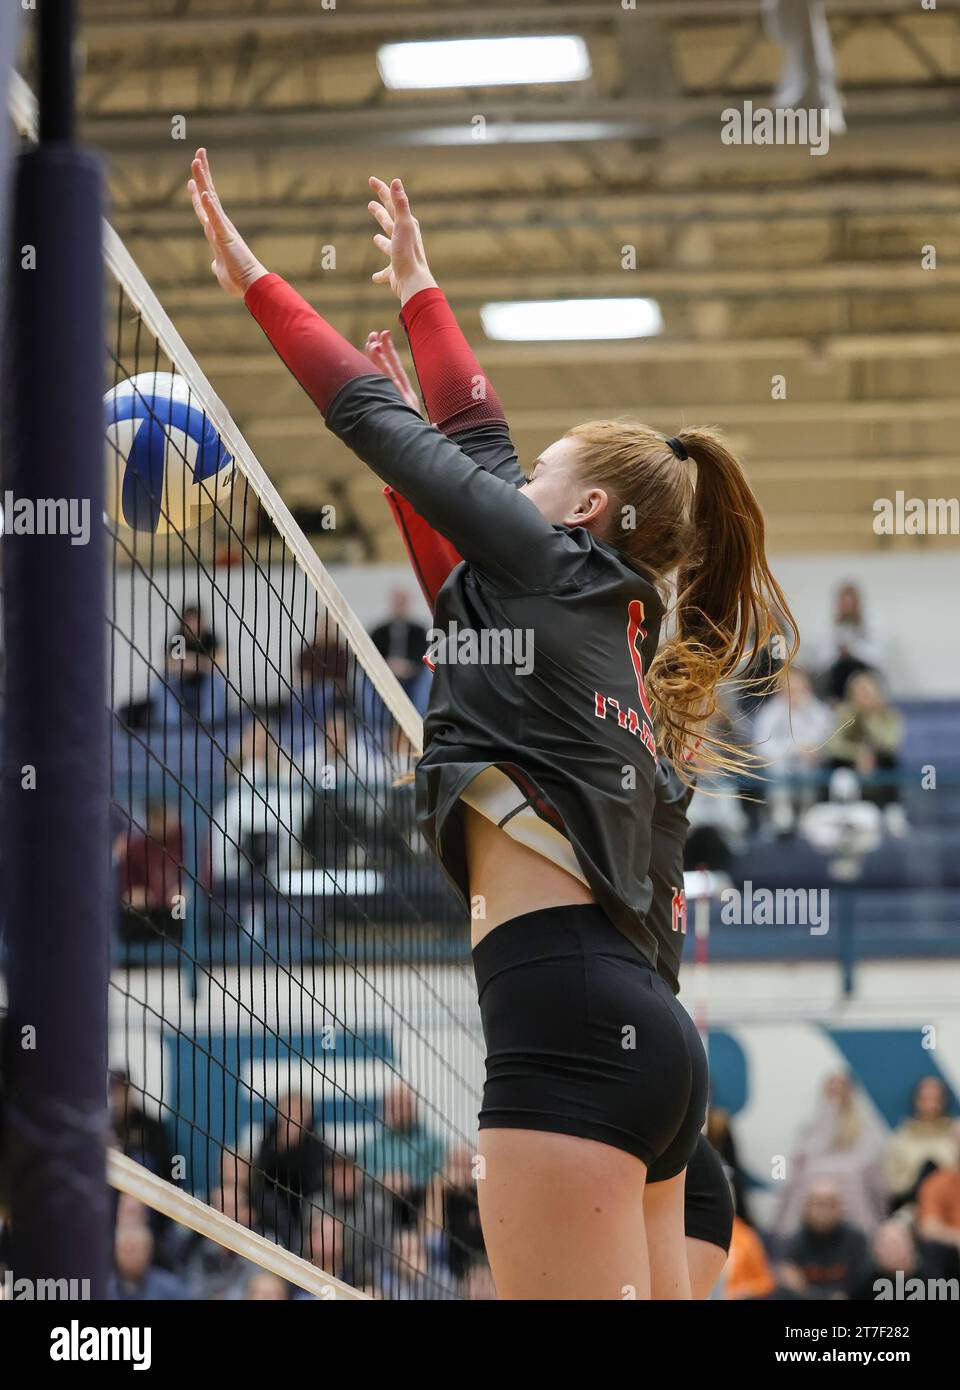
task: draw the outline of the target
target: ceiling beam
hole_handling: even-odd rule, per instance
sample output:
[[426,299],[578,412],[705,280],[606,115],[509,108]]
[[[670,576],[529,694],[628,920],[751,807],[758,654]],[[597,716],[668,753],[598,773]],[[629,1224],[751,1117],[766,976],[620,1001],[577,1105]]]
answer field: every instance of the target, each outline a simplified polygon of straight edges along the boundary
[[[486,0],[483,6],[468,3],[458,7],[448,0],[444,6],[394,7],[323,10],[318,3],[309,9],[231,11],[214,14],[193,10],[159,13],[154,3],[150,8],[87,6],[83,28],[92,40],[169,32],[179,37],[209,37],[218,41],[245,33],[318,32],[335,29],[339,32],[401,38],[411,34],[487,33],[538,28],[548,34],[562,27],[578,30],[618,19],[618,9],[604,2],[591,6],[589,0],[549,4],[515,3],[511,0]],[[637,0],[635,13],[638,18],[715,23],[754,19],[762,15],[762,0]],[[828,0],[830,17],[902,15],[903,0]]]
[[[843,293],[940,295],[960,288],[960,264],[940,266],[935,272],[922,270],[918,259],[909,265],[900,260],[823,263],[809,265],[729,268],[715,265],[703,268],[640,266],[636,271],[598,270],[595,264],[566,266],[553,272],[462,278],[450,274],[443,277],[445,293],[461,305],[478,305],[494,300],[524,300],[639,295],[667,298],[827,296]],[[386,301],[382,287],[361,280],[344,284],[335,271],[322,278],[298,278],[297,288],[302,295],[315,301],[324,312],[349,312]],[[170,312],[190,310],[204,314],[236,309],[234,305],[209,293],[213,283],[209,271],[193,279],[153,277],[152,285]]]
[[[731,428],[746,428],[759,425],[801,426],[809,423],[866,425],[960,421],[960,399],[908,400],[874,399],[850,401],[766,401],[759,403],[687,403],[682,410],[686,419],[704,420]],[[244,432],[262,438],[297,439],[322,433],[322,422],[318,415],[285,415],[275,417],[243,417]],[[582,413],[573,402],[562,407],[515,409],[510,410],[510,424],[513,431],[550,432]],[[676,406],[634,400],[604,407],[604,416],[611,418],[626,416],[652,420],[675,414]]]

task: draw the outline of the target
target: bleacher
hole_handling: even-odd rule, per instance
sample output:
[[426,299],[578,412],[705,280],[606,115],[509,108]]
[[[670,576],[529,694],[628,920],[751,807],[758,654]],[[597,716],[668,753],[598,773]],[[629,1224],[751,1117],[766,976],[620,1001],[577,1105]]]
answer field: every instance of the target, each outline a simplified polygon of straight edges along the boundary
[[[891,957],[955,955],[960,951],[960,701],[911,699],[897,702],[906,731],[900,753],[900,796],[909,827],[903,837],[885,833],[878,846],[862,857],[854,877],[838,879],[831,870],[831,859],[796,835],[782,840],[755,835],[736,857],[729,873],[733,884],[751,883],[755,889],[830,889],[830,931],[814,936],[807,925],[733,925],[723,922],[721,901],[712,901],[710,958],[719,961],[782,959],[841,960],[850,965],[857,960]],[[933,768],[935,786],[924,787],[924,774]],[[688,959],[693,955],[692,933],[687,945]]]

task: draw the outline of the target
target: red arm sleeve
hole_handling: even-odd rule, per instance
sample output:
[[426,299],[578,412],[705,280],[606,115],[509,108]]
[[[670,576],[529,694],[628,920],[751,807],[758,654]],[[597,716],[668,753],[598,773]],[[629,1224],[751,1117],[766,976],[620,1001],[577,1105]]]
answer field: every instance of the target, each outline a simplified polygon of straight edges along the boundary
[[272,343],[281,354],[284,363],[323,414],[346,383],[357,377],[377,375],[376,370],[364,355],[353,347],[330,325],[280,276],[271,273],[257,279],[245,294],[244,303]]
[[404,542],[411,564],[427,603],[432,611],[439,591],[451,571],[461,562],[463,558],[452,544],[425,521],[403,497],[390,487],[385,487],[384,492]]
[[401,310],[401,318],[407,333],[429,419],[448,435],[457,434],[490,421],[505,423],[505,416],[499,399],[466,340],[442,291],[438,288],[428,288],[414,295]]

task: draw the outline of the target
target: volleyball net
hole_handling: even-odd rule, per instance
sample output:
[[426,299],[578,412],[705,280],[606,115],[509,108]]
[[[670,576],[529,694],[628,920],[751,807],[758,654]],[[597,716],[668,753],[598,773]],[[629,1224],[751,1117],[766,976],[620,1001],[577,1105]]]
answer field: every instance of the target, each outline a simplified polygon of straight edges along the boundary
[[[409,700],[316,555],[116,234],[104,227],[109,290],[104,417],[108,510],[113,902],[103,904],[116,928],[110,992],[110,1102],[118,1149],[110,1165],[113,1185],[150,1207],[156,1259],[197,1297],[242,1297],[257,1264],[317,1294],[398,1298],[467,1297],[483,1266],[472,1163],[483,1054],[462,914],[416,828],[410,771],[420,750],[421,724]],[[33,97],[18,80],[11,105],[22,138],[33,137]],[[211,1256],[210,1241],[235,1253],[236,1260]]]

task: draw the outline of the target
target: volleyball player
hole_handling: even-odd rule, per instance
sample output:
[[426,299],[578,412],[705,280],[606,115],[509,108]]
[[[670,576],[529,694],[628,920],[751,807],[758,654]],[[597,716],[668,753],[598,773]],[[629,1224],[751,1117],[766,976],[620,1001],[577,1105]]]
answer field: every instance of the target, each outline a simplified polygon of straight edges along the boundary
[[[524,482],[500,400],[474,355],[444,297],[437,290],[424,303],[426,312],[414,318],[408,336],[428,418],[451,437],[468,455],[519,486]],[[689,826],[687,812],[692,790],[661,757],[656,780],[649,873],[654,892],[646,919],[658,942],[657,971],[676,995],[679,991],[679,974],[686,928],[686,908],[683,893],[683,857]],[[720,1277],[729,1250],[734,1212],[731,1191],[719,1157],[702,1133],[686,1171],[684,1186],[684,1242],[691,1294],[695,1299],[706,1298]],[[387,497],[427,604],[433,613],[441,587],[461,558],[447,540],[428,526],[403,497],[386,487]],[[420,403],[388,332],[369,334],[365,350],[372,363],[393,381],[404,400],[419,411]],[[369,205],[388,236],[392,233],[388,188],[379,180],[370,180],[382,203]],[[666,1296],[655,1261],[651,1261],[651,1297]]]
[[[656,771],[655,722],[667,756],[676,762],[695,746],[699,766],[730,765],[736,753],[705,728],[718,683],[755,656],[773,629],[773,608],[786,605],[764,557],[762,516],[737,462],[707,430],[685,430],[673,444],[643,427],[607,421],[579,427],[546,449],[522,489],[484,469],[404,403],[396,389],[279,278],[258,262],[221,209],[202,150],[194,162],[191,191],[221,285],[246,305],[336,434],[464,555],[440,594],[436,618],[451,635],[436,651],[436,667],[417,777],[418,821],[465,906],[483,904],[471,932],[489,1060],[479,1144],[486,1171],[479,1192],[485,1239],[499,1295],[508,1298],[613,1298],[650,1296],[647,1243],[682,1228],[683,1174],[701,1126],[684,1135],[691,1111],[706,1104],[705,1062],[695,1028],[655,970],[656,941],[645,921],[652,893],[648,872]],[[462,659],[480,634],[532,634],[534,663]],[[501,776],[524,793],[523,808],[502,828],[495,816]],[[678,574],[673,632],[658,653],[665,576]],[[432,283],[415,264],[408,277],[392,257],[403,304]],[[410,217],[401,183],[393,182],[396,225],[408,237]],[[668,1156],[676,1171],[647,1187],[647,1173]],[[686,453],[698,466],[697,493],[681,460]]]

